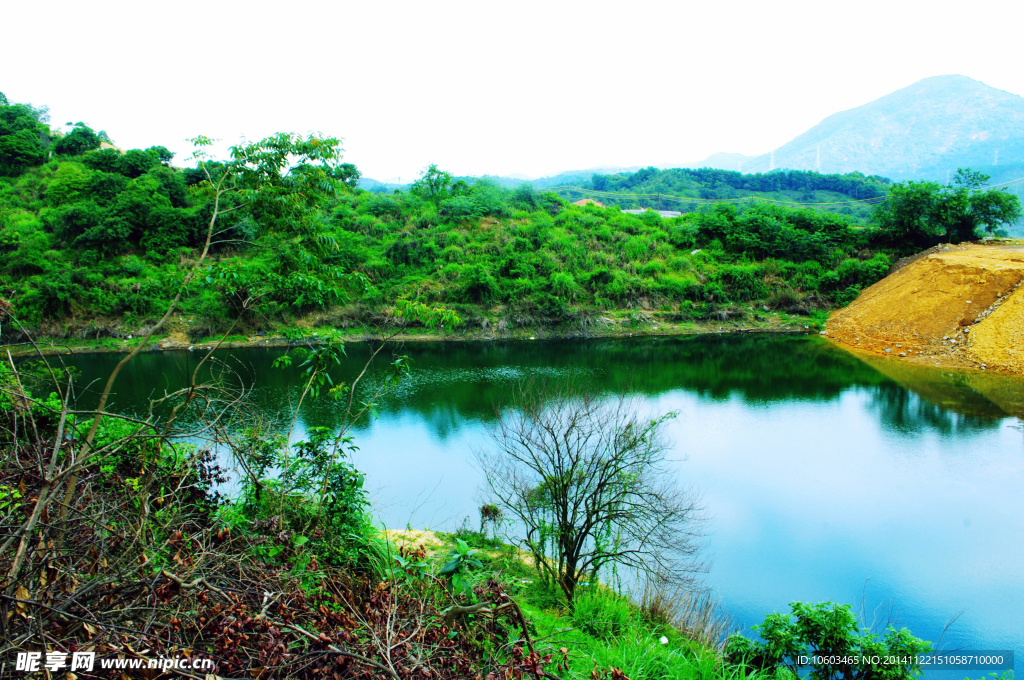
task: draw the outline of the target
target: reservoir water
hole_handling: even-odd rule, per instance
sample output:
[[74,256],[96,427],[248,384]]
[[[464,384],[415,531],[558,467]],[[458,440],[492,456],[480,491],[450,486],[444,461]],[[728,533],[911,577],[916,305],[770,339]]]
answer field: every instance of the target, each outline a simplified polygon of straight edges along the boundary
[[[981,373],[958,374],[881,359],[866,362],[814,336],[717,335],[612,340],[410,344],[395,349],[413,359],[413,374],[382,401],[378,416],[357,428],[355,464],[365,472],[378,518],[388,526],[454,530],[465,519],[477,526],[481,476],[473,464],[473,450],[485,446],[496,403],[507,402],[517,381],[531,377],[571,378],[610,395],[625,391],[635,394],[653,412],[678,411],[669,428],[679,478],[700,490],[709,518],[706,554],[712,564],[705,578],[739,626],[746,628],[793,601],[849,603],[869,621],[891,618],[924,639],[937,640],[948,622],[959,614],[941,642],[943,649],[1024,649],[1024,430],[1024,382]],[[218,357],[251,392],[252,405],[278,417],[285,429],[303,382],[299,368],[273,369],[270,364],[284,349],[246,349],[220,352]],[[199,356],[198,352],[141,354],[118,378],[111,409],[138,413],[149,398],[182,385]],[[341,408],[326,400],[305,400],[293,435],[300,438],[306,427],[338,425]],[[95,354],[59,357],[82,371],[80,384],[105,377],[121,355]],[[352,343],[337,379],[349,380],[367,359],[366,347]]]

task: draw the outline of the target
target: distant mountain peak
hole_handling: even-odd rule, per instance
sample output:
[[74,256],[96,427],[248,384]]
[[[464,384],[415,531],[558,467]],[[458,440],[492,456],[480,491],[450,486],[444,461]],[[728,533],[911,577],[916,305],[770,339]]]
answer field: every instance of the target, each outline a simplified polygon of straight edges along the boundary
[[864,105],[830,115],[808,131],[770,153],[744,163],[743,172],[762,172],[778,168],[818,170],[824,173],[844,173],[856,171],[899,179],[936,179],[942,181],[959,167],[984,167],[1010,163],[1024,163],[1024,98],[992,87],[964,75],[949,74],[925,78]]

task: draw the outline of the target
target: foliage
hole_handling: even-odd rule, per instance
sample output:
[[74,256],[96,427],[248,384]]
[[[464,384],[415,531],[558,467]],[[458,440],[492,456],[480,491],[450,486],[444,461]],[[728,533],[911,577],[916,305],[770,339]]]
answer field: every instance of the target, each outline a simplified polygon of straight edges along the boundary
[[[652,208],[666,210],[694,211],[709,201],[725,201],[738,202],[747,198],[769,202],[802,203],[812,210],[841,215],[863,225],[868,220],[871,204],[886,195],[891,180],[876,176],[866,176],[858,172],[843,174],[823,174],[812,171],[786,170],[747,174],[741,172],[709,168],[690,168],[662,169],[647,167],[634,173],[594,174],[588,180],[576,182],[583,188],[601,192],[593,195],[603,203],[628,208]],[[572,199],[592,194],[559,187],[559,194]],[[636,194],[644,197],[632,197],[627,194]]]
[[[834,680],[838,678],[853,680],[872,678],[895,680],[917,677],[922,672],[916,661],[917,655],[930,651],[931,644],[916,638],[906,628],[896,629],[890,625],[882,637],[861,628],[849,605],[838,605],[831,603],[806,604],[798,602],[791,604],[791,615],[769,614],[763,623],[754,627],[760,634],[761,641],[752,641],[738,634],[730,637],[726,645],[726,654],[731,661],[762,670],[786,669],[795,677],[802,677],[805,669],[813,680]],[[851,660],[865,657],[870,658],[869,664]],[[886,659],[900,659],[892,663]]]
[[608,175],[594,174],[590,181],[590,188],[602,191],[637,193],[681,194],[688,189],[700,189],[706,191],[721,191],[726,188],[739,192],[812,191],[828,191],[845,195],[857,199],[865,199],[883,196],[890,181],[882,177],[851,173],[844,175],[826,174],[810,171],[791,170],[765,173],[745,174],[740,172],[709,168],[691,169],[686,168],[661,170],[649,167],[633,173],[624,173]]
[[83,122],[74,123],[73,130],[59,138],[54,145],[54,151],[59,154],[74,155],[80,155],[92,150],[97,149],[101,146],[101,137]]
[[[845,192],[870,199],[892,191],[894,222],[879,218],[880,228],[858,226],[843,214],[757,203],[696,205],[679,218],[626,214],[618,207],[574,206],[555,194],[521,186],[507,189],[490,180],[459,179],[432,164],[410,190],[380,195],[355,188],[359,169],[342,162],[337,139],[283,135],[236,146],[226,160],[205,157],[210,140],[196,138],[199,152],[185,170],[168,166],[172,154],[160,145],[142,149],[87,149],[104,136],[78,124],[56,154],[43,109],[11,103],[0,107],[0,199],[0,283],[21,321],[36,329],[60,326],[73,334],[100,325],[100,334],[112,332],[99,319],[120,319],[135,328],[165,309],[191,265],[206,251],[202,275],[184,291],[179,307],[186,332],[195,339],[230,330],[239,334],[291,323],[323,307],[345,315],[348,325],[365,325],[383,317],[399,317],[402,305],[443,305],[471,321],[484,313],[501,333],[528,325],[589,325],[607,310],[661,310],[694,321],[729,318],[723,307],[740,304],[807,315],[846,303],[881,276],[895,257],[931,244],[941,231],[928,187],[910,187],[917,198],[900,204],[910,185],[889,186],[879,178],[792,173],[745,175],[714,170],[643,171],[627,176],[603,176],[596,184],[615,190],[715,191]],[[969,187],[947,203],[941,215],[961,233],[993,224],[1008,211]],[[405,327],[430,326],[413,315],[404,319]],[[206,239],[216,209],[216,230]]]
[[945,186],[929,181],[897,183],[890,188],[889,199],[876,208],[873,218],[882,231],[886,243],[899,254],[909,254],[932,246],[943,241],[959,243],[980,238],[982,230],[991,234],[1019,219],[1022,214],[1019,198],[1003,189],[985,189],[989,176],[966,169],[959,169],[950,184]]
[[472,599],[472,588],[467,578],[470,567],[479,569],[484,566],[476,556],[480,551],[470,548],[466,542],[459,537],[455,548],[448,555],[444,564],[438,572],[438,576],[447,579],[453,591],[458,592],[463,592]]
[[600,639],[609,640],[622,636],[633,622],[636,607],[625,598],[607,589],[597,587],[588,589],[577,596],[573,604],[573,620],[578,627],[588,634]]

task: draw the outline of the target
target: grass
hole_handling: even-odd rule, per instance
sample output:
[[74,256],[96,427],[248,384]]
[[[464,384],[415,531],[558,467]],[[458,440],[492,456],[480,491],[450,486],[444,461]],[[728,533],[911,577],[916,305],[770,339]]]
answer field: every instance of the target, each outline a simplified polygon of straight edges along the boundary
[[431,551],[434,559],[441,559],[458,537],[480,551],[485,567],[476,577],[482,580],[496,575],[516,599],[529,621],[535,647],[542,655],[551,654],[557,659],[563,646],[568,652],[569,669],[558,673],[563,680],[591,678],[593,672],[618,668],[631,680],[697,679],[738,680],[744,677],[743,669],[725,662],[719,648],[727,629],[714,601],[681,591],[669,591],[648,587],[639,604],[601,584],[589,584],[578,593],[574,607],[569,607],[560,591],[554,591],[540,581],[535,570],[524,561],[524,555],[512,546],[477,532],[464,530],[453,534],[432,533],[443,545]]

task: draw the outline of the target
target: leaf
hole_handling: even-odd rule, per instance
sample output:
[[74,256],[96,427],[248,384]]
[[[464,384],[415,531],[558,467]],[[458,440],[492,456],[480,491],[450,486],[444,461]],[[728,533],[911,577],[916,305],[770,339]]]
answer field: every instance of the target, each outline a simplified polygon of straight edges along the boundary
[[294,544],[296,547],[301,546],[308,542],[309,538],[305,536],[295,536],[294,540]]
[[457,572],[460,566],[461,561],[457,558],[445,563],[438,573],[439,576],[446,576],[453,574]]
[[[30,600],[30,592],[23,586],[19,586],[15,592],[15,597],[19,600]],[[24,602],[15,602],[15,608],[18,614],[24,615],[28,605]]]

